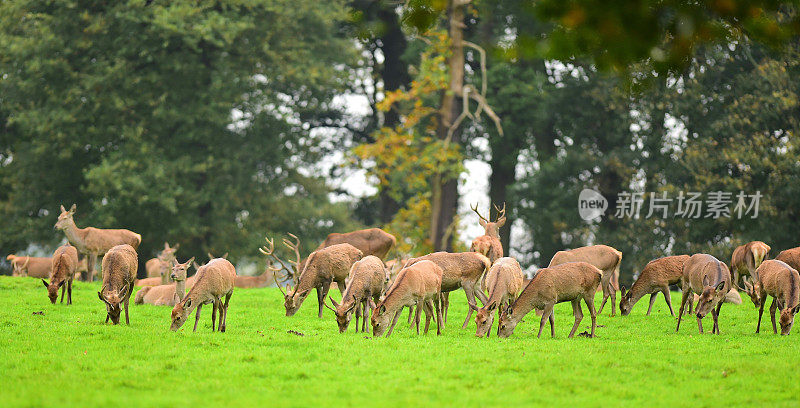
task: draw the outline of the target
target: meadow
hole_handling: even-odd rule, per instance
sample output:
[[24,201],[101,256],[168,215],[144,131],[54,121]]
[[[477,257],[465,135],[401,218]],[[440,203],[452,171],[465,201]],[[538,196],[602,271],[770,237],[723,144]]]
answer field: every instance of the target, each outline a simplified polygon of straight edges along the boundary
[[[339,334],[331,311],[325,309],[325,319],[316,318],[316,299],[312,295],[293,318],[284,317],[281,293],[276,289],[237,289],[232,296],[227,333],[210,332],[210,305],[205,308],[197,333],[192,332],[193,317],[179,332],[169,332],[169,307],[131,305],[131,325],[105,325],[105,308],[96,295],[100,283],[74,282],[73,305],[50,304],[39,279],[1,276],[0,281],[0,399],[5,407],[71,406],[125,406],[172,407],[180,405],[283,406],[507,406],[538,405],[703,407],[708,406],[797,406],[800,401],[800,324],[789,337],[772,334],[767,310],[761,334],[754,334],[757,312],[748,299],[741,305],[723,305],[720,321],[722,335],[710,335],[711,317],[705,319],[706,334],[700,336],[693,316],[683,322],[680,333],[675,334],[675,323],[661,298],[646,318],[647,298],[638,303],[629,317],[610,317],[608,305],[598,320],[597,338],[566,338],[573,320],[568,302],[556,306],[556,337],[537,339],[538,317],[529,314],[509,339],[474,337],[474,320],[466,331],[459,329],[466,313],[463,291],[451,294],[451,311],[443,336],[419,335],[400,322],[390,338],[376,338],[351,331]],[[578,332],[589,329],[590,321],[587,311]],[[672,304],[679,305],[680,293],[674,292]]]

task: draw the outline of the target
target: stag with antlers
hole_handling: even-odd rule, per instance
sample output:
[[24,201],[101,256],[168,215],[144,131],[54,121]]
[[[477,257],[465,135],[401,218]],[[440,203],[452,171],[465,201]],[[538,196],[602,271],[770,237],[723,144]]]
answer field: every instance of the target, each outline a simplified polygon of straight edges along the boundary
[[[318,305],[318,316],[322,318],[324,299],[328,292],[332,282],[335,282],[342,293],[346,287],[345,282],[352,265],[363,257],[362,251],[347,243],[337,244],[312,252],[306,260],[302,268],[298,271],[300,263],[299,240],[296,236],[289,234],[295,241],[295,243],[283,238],[283,244],[295,253],[296,260],[290,262],[291,268],[274,253],[274,244],[272,239],[265,238],[267,245],[259,249],[262,254],[272,257],[281,267],[270,266],[269,268],[274,274],[282,270],[286,271],[283,277],[274,276],[275,280],[285,299],[286,316],[293,316],[302,304],[311,289],[317,289]],[[294,287],[286,286],[286,291],[281,285],[288,282],[296,282]]]
[[502,209],[495,205],[494,207],[497,214],[495,221],[491,221],[481,215],[476,205],[470,207],[479,217],[479,223],[485,230],[484,235],[477,238],[473,241],[470,249],[471,251],[480,253],[488,257],[493,264],[495,260],[503,257],[504,253],[499,234],[499,229],[506,223],[506,207],[504,202]]

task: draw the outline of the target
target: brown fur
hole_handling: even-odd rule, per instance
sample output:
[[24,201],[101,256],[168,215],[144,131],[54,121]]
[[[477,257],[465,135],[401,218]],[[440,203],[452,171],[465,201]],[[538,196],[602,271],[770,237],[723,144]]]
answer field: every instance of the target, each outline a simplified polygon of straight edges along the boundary
[[781,308],[780,317],[781,335],[788,335],[792,327],[795,314],[800,310],[800,275],[797,270],[781,260],[767,260],[760,265],[756,273],[758,280],[753,284],[745,283],[747,293],[753,302],[759,309],[759,318],[756,333],[760,331],[761,320],[768,295],[773,297],[770,309],[771,320],[773,328],[773,332],[777,334],[775,314],[777,309]]
[[601,287],[603,292],[603,300],[597,314],[601,313],[607,300],[611,297],[611,316],[615,316],[616,300],[616,292],[619,288],[618,282],[619,272],[622,257],[622,253],[612,247],[604,245],[595,245],[562,251],[558,251],[552,258],[548,267],[550,267],[569,262],[588,262],[603,271],[603,278],[601,283]]
[[493,264],[497,259],[504,257],[504,253],[498,230],[506,223],[505,210],[505,204],[502,210],[495,206],[498,213],[496,220],[492,222],[482,216],[477,210],[477,206],[472,208],[475,213],[479,216],[479,223],[485,230],[484,235],[476,238],[471,244],[470,251],[481,253],[489,258]]
[[114,246],[107,251],[102,260],[102,287],[98,294],[99,299],[105,303],[107,311],[106,324],[110,318],[114,325],[119,323],[121,310],[120,306],[124,301],[126,324],[130,325],[128,310],[129,299],[133,291],[134,283],[138,267],[138,255],[133,247],[126,244]]
[[[460,288],[464,288],[468,304],[476,304],[475,297],[481,300],[482,304],[487,304],[487,297],[479,288],[479,281],[484,274],[491,266],[491,261],[484,255],[474,252],[451,253],[445,252],[437,252],[420,257],[410,259],[406,265],[407,267],[423,260],[429,260],[437,264],[443,271],[441,292],[444,294]],[[470,308],[461,329],[466,328],[474,310]],[[443,317],[448,307],[445,299],[443,306]]]
[[377,304],[386,288],[389,276],[389,272],[378,257],[369,255],[353,264],[346,280],[346,288],[343,295],[341,304],[330,298],[335,308],[333,310],[335,314],[340,333],[346,332],[354,311],[356,319],[356,332],[359,332],[359,318],[363,316],[361,328],[362,333],[367,331],[368,306],[371,300]]
[[48,297],[53,305],[55,304],[58,296],[58,288],[62,289],[61,301],[63,304],[65,291],[67,292],[67,305],[72,304],[71,294],[73,277],[78,267],[78,255],[75,247],[67,244],[56,249],[53,255],[49,284],[45,279],[41,279],[48,292]]
[[286,316],[293,316],[302,304],[311,289],[317,289],[318,305],[318,315],[321,319],[325,297],[329,291],[331,282],[336,282],[341,292],[346,287],[345,281],[352,265],[363,257],[362,251],[347,243],[342,243],[323,248],[312,252],[307,259],[306,264],[299,276],[297,285],[289,293],[285,294],[285,302]]
[[195,323],[193,331],[196,331],[201,309],[204,304],[213,303],[212,320],[212,333],[215,329],[215,317],[219,312],[219,332],[226,332],[226,320],[229,301],[234,289],[236,273],[235,268],[230,262],[222,258],[217,258],[200,267],[196,274],[196,280],[189,292],[173,309],[171,315],[171,330],[176,331],[185,323],[192,311],[197,308]]
[[430,320],[434,313],[432,308],[435,308],[437,328],[437,335],[441,335],[442,319],[440,304],[440,299],[442,283],[442,277],[445,273],[440,266],[428,260],[421,260],[406,267],[402,270],[382,301],[372,310],[371,322],[374,336],[379,337],[386,333],[386,337],[390,336],[397,321],[402,308],[408,306],[416,306],[417,310],[415,320],[417,327],[417,333],[419,333],[419,311],[421,307],[426,314],[425,334],[428,331]]
[[181,244],[176,244],[175,247],[170,247],[166,241],[164,248],[157,257],[151,259],[146,262],[145,267],[148,278],[153,277],[161,277],[161,284],[167,284],[170,282],[169,277],[170,271],[173,261],[175,261],[175,254]]
[[13,255],[8,255],[6,259],[10,261],[12,265],[12,276],[25,276],[43,279],[44,278],[49,278],[52,268],[52,258],[48,257],[38,257],[18,256],[11,254]]
[[669,286],[678,284],[681,280],[683,272],[683,264],[691,257],[688,255],[678,255],[660,258],[650,261],[642,271],[638,278],[629,291],[626,291],[625,287],[621,287],[620,311],[623,316],[627,316],[637,301],[645,295],[650,294],[650,300],[647,314],[649,317],[657,293],[663,293],[670,312],[674,317],[674,312],[671,303],[671,298]]
[[733,283],[735,287],[740,288],[737,280],[741,274],[743,281],[746,276],[755,279],[754,273],[763,260],[767,259],[770,250],[770,246],[761,241],[752,241],[738,247],[732,252],[730,267],[733,273]]
[[797,247],[781,251],[775,259],[779,260],[784,262],[793,268],[800,271],[800,247]]
[[586,262],[569,262],[539,270],[512,305],[507,307],[501,314],[499,321],[498,337],[508,337],[513,333],[514,329],[527,313],[534,309],[543,310],[538,336],[539,338],[545,325],[549,320],[551,329],[551,337],[554,337],[554,327],[553,308],[556,303],[567,301],[572,303],[575,320],[569,337],[573,337],[583,316],[580,304],[582,298],[589,309],[592,325],[590,336],[594,337],[597,314],[594,307],[594,294],[603,277],[602,271],[593,265]]
[[135,252],[141,242],[141,235],[125,229],[100,229],[91,227],[83,228],[78,228],[75,223],[73,217],[76,210],[76,206],[74,203],[68,212],[62,205],[60,214],[54,228],[63,230],[69,242],[77,248],[78,252],[88,257],[87,266],[87,275],[84,280],[92,280],[94,269],[98,256],[102,256],[113,247],[125,244],[130,245]]
[[705,254],[694,254],[684,264],[681,282],[682,290],[682,300],[677,323],[676,332],[679,330],[681,319],[687,303],[691,303],[691,293],[699,294],[700,298],[696,307],[696,314],[699,332],[703,334],[702,319],[707,313],[711,312],[714,321],[712,333],[719,334],[718,317],[726,295],[732,287],[730,271],[727,266],[711,255]]
[[329,247],[333,245],[346,243],[351,245],[360,250],[364,256],[373,255],[383,260],[396,243],[396,238],[392,235],[378,228],[370,228],[346,233],[333,233],[329,234],[323,243],[318,246],[316,250],[318,250]]
[[260,275],[256,276],[241,276],[237,275],[235,282],[235,287],[240,288],[261,288],[269,286],[273,284],[274,282],[272,274],[265,271],[265,272]]
[[[488,335],[491,329],[493,322],[494,311],[496,310],[498,315],[498,320],[501,311],[504,307],[513,304],[522,288],[524,277],[520,265],[516,259],[509,257],[504,257],[496,260],[492,265],[489,271],[486,275],[485,281],[489,289],[488,302],[481,308],[476,310],[476,336],[481,337]],[[470,308],[476,308],[476,306],[471,304]]]

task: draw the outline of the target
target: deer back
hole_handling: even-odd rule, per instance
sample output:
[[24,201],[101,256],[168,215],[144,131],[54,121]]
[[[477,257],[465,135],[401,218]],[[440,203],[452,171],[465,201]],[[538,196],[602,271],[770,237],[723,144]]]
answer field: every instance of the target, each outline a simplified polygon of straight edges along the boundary
[[70,245],[65,245],[56,249],[53,255],[50,277],[50,283],[63,281],[72,278],[77,269],[78,263],[78,256],[76,248]]
[[775,259],[779,260],[784,262],[796,270],[800,270],[800,247],[797,247],[781,251]]
[[489,304],[496,300],[498,303],[508,295],[515,295],[519,293],[522,288],[524,277],[520,265],[516,259],[509,257],[503,257],[493,263],[486,277],[486,284],[489,291]]
[[683,270],[683,280],[688,280],[692,291],[698,294],[702,294],[705,287],[710,286],[714,287],[725,280],[724,290],[726,294],[730,289],[731,285],[731,275],[726,265],[713,256],[706,254],[694,254],[685,262]]
[[196,275],[196,280],[189,293],[190,294],[203,295],[198,298],[192,298],[196,301],[198,300],[202,301],[207,300],[207,296],[218,297],[230,293],[235,286],[236,273],[233,265],[227,260],[223,258],[216,258],[199,268]]
[[136,251],[130,245],[124,244],[112,247],[104,256],[102,260],[103,288],[106,290],[115,290],[119,291],[125,285],[134,281],[138,267],[138,259]]
[[442,291],[450,291],[460,287],[463,280],[468,280],[477,283],[481,276],[491,267],[491,263],[487,257],[476,252],[448,253],[450,252],[437,252],[409,260],[407,267],[424,260],[428,260],[438,265],[443,272],[442,279]]

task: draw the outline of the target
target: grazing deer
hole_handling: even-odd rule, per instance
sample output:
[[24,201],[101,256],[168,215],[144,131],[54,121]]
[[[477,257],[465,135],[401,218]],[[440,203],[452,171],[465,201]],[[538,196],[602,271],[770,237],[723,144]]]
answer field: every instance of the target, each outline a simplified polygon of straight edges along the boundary
[[75,223],[73,217],[76,211],[76,206],[74,203],[68,212],[63,206],[60,207],[61,211],[54,228],[59,230],[63,230],[69,242],[77,248],[78,252],[88,257],[87,264],[87,275],[85,278],[90,281],[93,277],[95,265],[97,261],[97,257],[103,255],[114,246],[125,244],[130,245],[135,251],[141,242],[141,235],[125,229],[100,229],[91,227],[83,228],[78,228]]
[[800,271],[800,247],[797,247],[781,251],[775,259],[779,260],[784,262],[796,270]]
[[164,248],[157,257],[151,259],[146,262],[145,267],[148,278],[155,277],[161,277],[161,284],[165,284],[169,283],[169,270],[175,257],[175,253],[179,248],[181,244],[177,244],[173,247],[169,246],[168,242],[165,242]]
[[52,258],[48,257],[39,257],[19,256],[13,255],[8,255],[6,259],[9,260],[12,266],[12,276],[25,276],[43,279],[50,276],[52,268]]
[[504,202],[502,209],[495,205],[494,207],[497,213],[495,221],[491,221],[481,215],[476,205],[470,208],[479,216],[479,223],[485,230],[484,235],[477,238],[472,242],[470,250],[474,252],[480,253],[488,257],[493,264],[498,259],[503,257],[504,253],[499,234],[499,229],[506,223],[506,207]]
[[442,317],[440,305],[440,300],[443,271],[436,263],[428,260],[421,260],[409,265],[400,271],[396,280],[388,290],[385,297],[373,308],[371,320],[374,337],[381,337],[386,331],[386,337],[390,336],[397,321],[402,307],[415,305],[417,309],[415,320],[417,328],[417,334],[419,334],[419,308],[425,310],[426,318],[424,333],[427,334],[431,318],[435,312],[437,327],[437,335],[441,335],[442,323]]
[[649,306],[646,315],[650,315],[656,296],[659,292],[663,294],[668,307],[672,316],[674,317],[674,312],[671,303],[671,295],[669,289],[669,285],[677,285],[681,280],[683,273],[683,265],[691,257],[687,255],[679,255],[675,256],[669,256],[656,259],[649,262],[642,271],[638,278],[629,291],[623,286],[621,289],[620,311],[623,316],[627,316],[631,311],[633,306],[645,295],[650,294]]
[[[443,271],[441,292],[444,294],[462,288],[466,294],[468,304],[476,304],[476,296],[484,306],[487,302],[486,295],[479,289],[479,282],[481,278],[491,267],[491,261],[485,256],[476,252],[451,253],[445,252],[437,252],[420,257],[410,259],[406,265],[407,267],[423,260],[429,260],[437,264]],[[473,310],[471,307],[461,329],[467,327],[472,316]]]
[[486,276],[485,281],[489,289],[488,303],[480,308],[473,304],[468,305],[472,308],[476,310],[476,336],[480,337],[487,336],[490,332],[493,322],[494,311],[496,310],[499,318],[500,312],[503,307],[513,304],[521,290],[524,278],[520,265],[516,259],[509,257],[505,257],[495,260]]
[[[219,332],[225,332],[228,307],[234,288],[236,273],[234,266],[227,260],[223,258],[217,258],[200,267],[196,274],[196,280],[189,292],[181,301],[174,306],[171,315],[171,330],[176,331],[185,323],[192,311],[197,308],[195,323],[193,331],[196,331],[197,326],[200,316],[201,309],[204,304],[213,303],[212,316],[212,333],[215,329],[215,316],[219,313]],[[224,303],[221,297],[225,298]]]
[[590,337],[595,336],[596,318],[597,314],[594,307],[594,295],[603,277],[602,271],[590,263],[584,262],[569,262],[539,270],[512,305],[507,306],[501,314],[499,320],[498,336],[506,338],[512,334],[516,326],[532,309],[543,310],[537,337],[540,337],[545,324],[549,321],[551,330],[551,337],[554,337],[554,323],[553,310],[555,304],[567,301],[572,303],[575,320],[569,338],[573,337],[583,317],[580,302],[582,298],[589,309],[592,322]]
[[733,285],[738,288],[741,288],[737,282],[741,274],[743,281],[747,275],[753,279],[757,279],[754,273],[763,261],[767,257],[770,250],[770,246],[761,241],[752,241],[740,246],[733,251],[731,259],[730,267],[733,273]]
[[287,292],[279,284],[290,279],[298,273],[298,265],[301,265],[299,250],[299,240],[296,236],[291,235],[296,241],[283,240],[284,245],[293,251],[296,257],[296,261],[291,261],[291,268],[275,255],[273,242],[270,238],[265,238],[268,245],[258,249],[262,254],[273,257],[282,267],[269,267],[274,273],[282,270],[293,271],[294,275],[290,275],[282,281],[275,276],[275,280],[285,299],[286,316],[293,316],[302,304],[311,289],[316,289],[318,300],[318,317],[322,318],[325,297],[329,290],[332,282],[336,282],[338,288],[344,295],[345,281],[352,265],[363,257],[363,252],[348,243],[337,244],[314,251],[310,254],[300,272],[295,286]]
[[378,228],[370,228],[344,233],[332,233],[315,249],[318,250],[329,247],[333,245],[347,243],[360,250],[364,256],[373,255],[383,260],[396,243],[396,238],[392,235]]
[[128,309],[129,299],[132,293],[138,266],[138,256],[134,248],[126,243],[110,248],[105,254],[102,260],[102,286],[98,294],[99,299],[105,303],[107,311],[106,324],[110,318],[114,325],[119,324],[121,309],[120,305],[124,301],[126,324],[130,325]]
[[731,275],[727,266],[716,258],[707,254],[694,254],[684,264],[681,283],[682,287],[682,299],[677,324],[676,333],[679,329],[681,320],[687,301],[691,303],[691,293],[701,295],[696,308],[696,314],[699,332],[703,334],[702,318],[711,311],[714,322],[712,332],[719,334],[718,318],[725,297],[731,288]]
[[603,277],[601,285],[603,293],[603,300],[597,313],[601,314],[607,300],[611,297],[611,316],[615,316],[616,292],[619,288],[618,280],[619,276],[619,270],[622,257],[622,253],[614,248],[606,245],[593,245],[569,250],[559,251],[554,255],[550,262],[548,267],[550,267],[569,262],[588,262],[603,271]]
[[71,294],[73,277],[77,269],[78,263],[78,257],[77,250],[72,245],[65,245],[56,249],[53,255],[50,279],[49,283],[44,279],[41,280],[48,292],[48,296],[52,304],[55,304],[58,296],[58,289],[61,288],[61,303],[63,303],[65,290],[67,293],[67,305],[72,304]]
[[359,318],[363,316],[361,329],[362,333],[367,331],[368,307],[371,301],[377,304],[385,290],[389,279],[389,272],[379,258],[371,254],[352,264],[346,283],[346,288],[343,295],[341,305],[332,298],[328,297],[335,308],[325,305],[334,312],[340,333],[344,333],[348,327],[354,311],[356,320],[355,331],[359,332]]
[[781,335],[788,335],[792,327],[795,314],[800,310],[800,275],[797,270],[781,260],[765,260],[758,268],[756,275],[758,279],[752,284],[744,280],[746,292],[759,310],[759,316],[756,333],[760,333],[760,326],[764,308],[768,295],[774,297],[769,310],[774,333],[777,334],[775,314],[778,307],[781,308],[780,317]]

